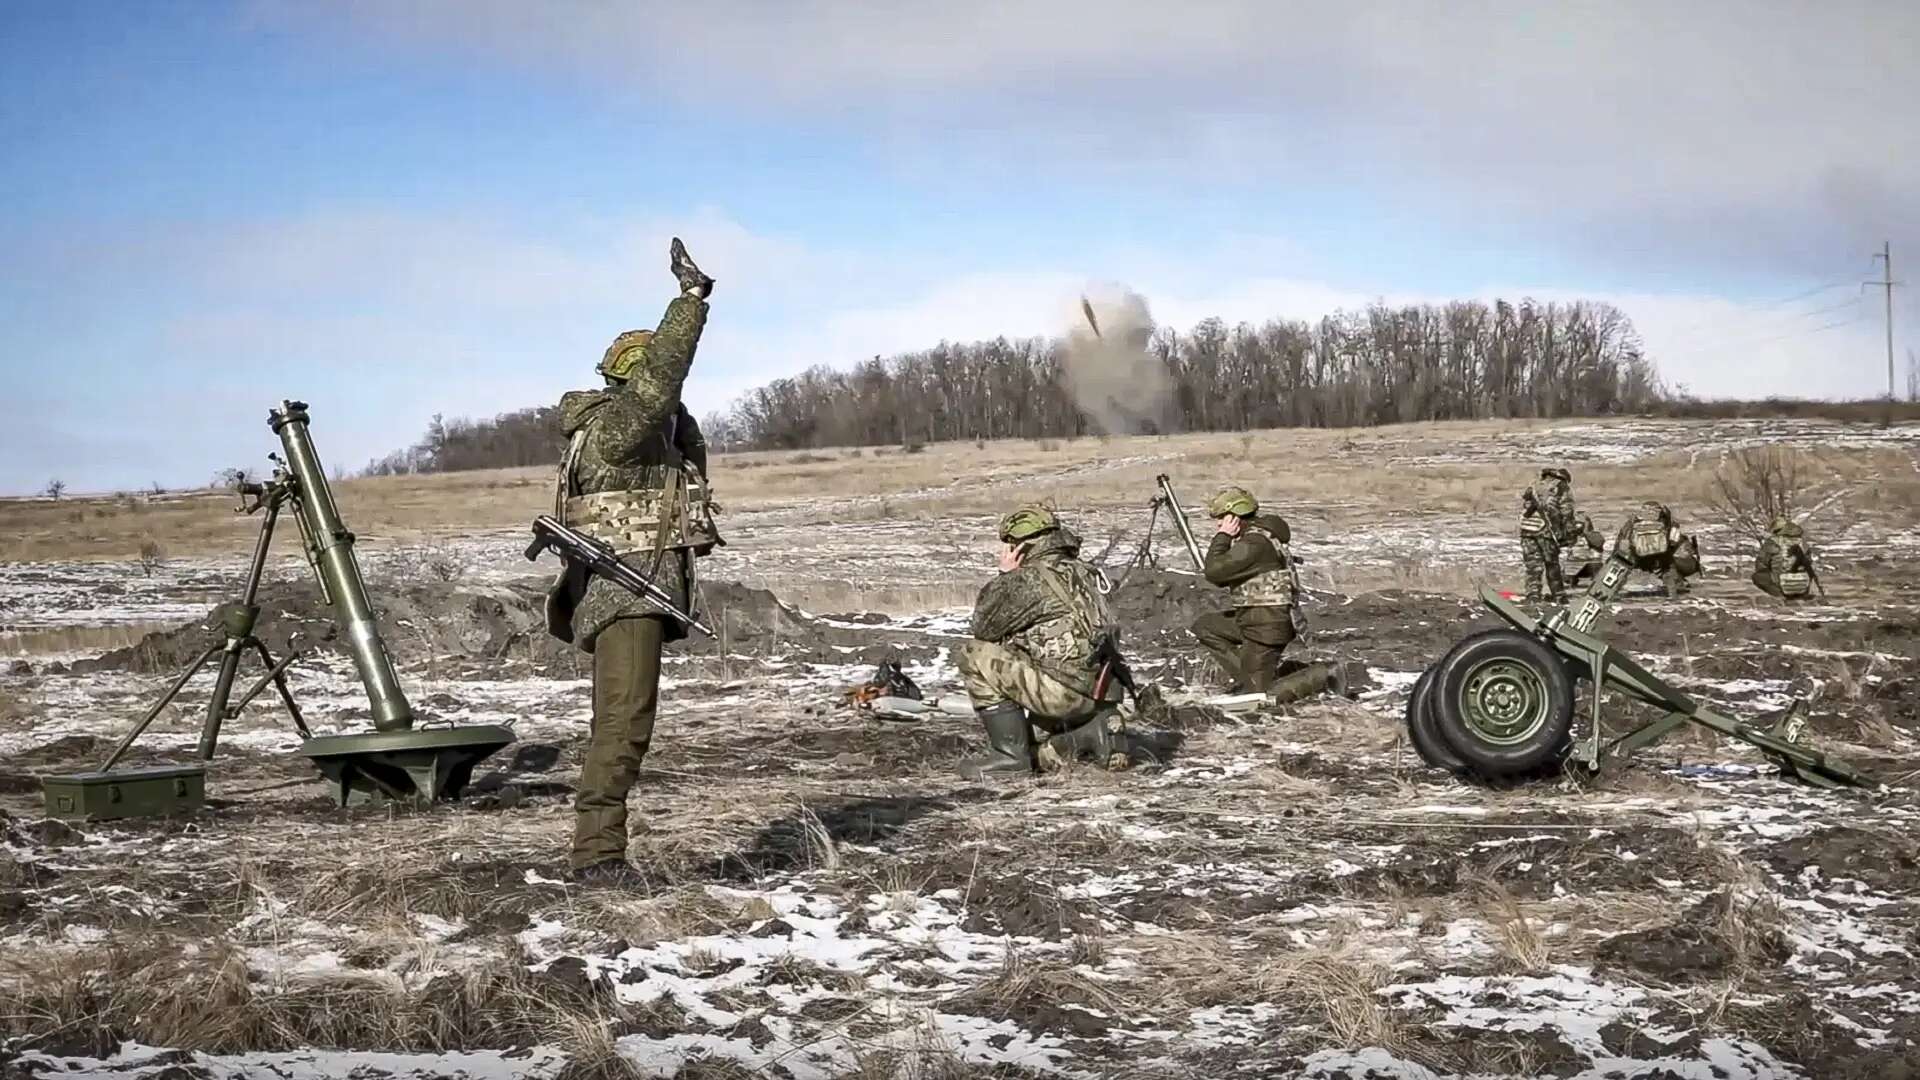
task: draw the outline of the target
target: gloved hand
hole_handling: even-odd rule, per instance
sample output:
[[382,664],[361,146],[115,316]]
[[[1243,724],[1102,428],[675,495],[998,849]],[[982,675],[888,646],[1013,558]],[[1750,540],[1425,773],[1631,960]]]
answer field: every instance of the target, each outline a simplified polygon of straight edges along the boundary
[[715,280],[702,272],[690,257],[682,241],[676,236],[670,245],[670,267],[681,288],[683,295],[703,300],[710,295]]

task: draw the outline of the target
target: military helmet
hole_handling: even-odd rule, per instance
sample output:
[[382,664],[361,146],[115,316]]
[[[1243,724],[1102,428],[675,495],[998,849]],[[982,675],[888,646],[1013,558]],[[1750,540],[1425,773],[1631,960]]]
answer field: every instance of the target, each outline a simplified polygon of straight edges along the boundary
[[1785,515],[1774,516],[1770,524],[1769,528],[1771,532],[1778,533],[1786,532],[1794,523]]
[[1555,480],[1570,483],[1571,479],[1570,472],[1564,468],[1546,468],[1541,471],[1542,478]]
[[1242,487],[1230,486],[1222,489],[1207,501],[1206,508],[1210,517],[1219,518],[1230,514],[1242,517],[1250,516],[1258,512],[1258,503],[1252,494]]
[[1645,516],[1665,520],[1670,520],[1670,511],[1665,505],[1653,500],[1646,500],[1641,504],[1640,513]]
[[618,335],[606,351],[596,369],[604,377],[626,381],[645,360],[647,350],[654,332],[646,330],[631,330]]
[[998,524],[998,537],[1005,543],[1021,543],[1058,528],[1060,524],[1055,514],[1044,506],[1030,505],[1019,508],[1004,516]]

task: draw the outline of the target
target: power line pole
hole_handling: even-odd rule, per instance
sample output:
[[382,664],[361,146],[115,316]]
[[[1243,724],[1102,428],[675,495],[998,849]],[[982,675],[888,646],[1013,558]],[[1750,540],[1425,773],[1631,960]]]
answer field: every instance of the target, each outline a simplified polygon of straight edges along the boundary
[[1867,283],[1882,285],[1885,297],[1885,321],[1888,388],[1883,426],[1890,426],[1895,398],[1892,289],[1896,283],[1892,276],[1890,246],[1890,241],[1883,241],[1883,251],[1873,257],[1883,263],[1883,277],[1881,281]]

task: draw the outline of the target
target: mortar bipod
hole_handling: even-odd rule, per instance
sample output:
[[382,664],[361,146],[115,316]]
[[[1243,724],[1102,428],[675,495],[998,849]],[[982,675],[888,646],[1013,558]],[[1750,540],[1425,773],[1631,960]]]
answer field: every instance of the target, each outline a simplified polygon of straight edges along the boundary
[[[222,642],[210,646],[183,671],[101,765],[100,772],[108,772],[119,761],[155,718],[175,699],[197,672],[217,655],[221,658],[216,681],[206,709],[196,754],[203,760],[212,759],[223,722],[235,718],[269,684],[274,686],[302,739],[313,737],[284,677],[287,669],[301,654],[293,647],[278,662],[254,633],[260,612],[257,597],[280,508],[290,494],[286,477],[278,475],[268,484],[241,482],[234,486],[243,503],[235,512],[249,514],[265,509],[241,600],[218,606],[206,625],[210,630],[217,623],[223,634]],[[230,700],[242,655],[251,650],[264,664],[265,672],[235,703]]]
[[[1479,591],[1484,604],[1515,629],[1538,638],[1561,656],[1575,680],[1585,678],[1592,684],[1589,730],[1572,755],[1591,771],[1597,771],[1607,759],[1627,757],[1691,723],[1756,747],[1785,774],[1820,787],[1867,786],[1872,782],[1845,762],[1832,759],[1804,744],[1805,726],[1798,702],[1780,714],[1768,728],[1741,722],[1702,705],[1590,631],[1576,628],[1567,608],[1557,608],[1537,620],[1490,587]],[[1602,696],[1609,689],[1664,712],[1658,717],[1609,740],[1602,713]],[[1595,601],[1584,608],[1589,627],[1604,598],[1599,579],[1587,598]]]

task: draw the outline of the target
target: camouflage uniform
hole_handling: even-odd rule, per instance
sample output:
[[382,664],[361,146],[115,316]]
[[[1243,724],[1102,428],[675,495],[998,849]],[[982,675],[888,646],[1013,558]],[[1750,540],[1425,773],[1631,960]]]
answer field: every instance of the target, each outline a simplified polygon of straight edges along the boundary
[[[679,398],[707,317],[705,291],[712,283],[688,262],[696,287],[682,274],[683,295],[671,302],[653,334],[633,330],[616,338],[601,366],[611,384],[602,390],[569,392],[561,399],[562,429],[569,441],[556,481],[556,517],[613,547],[627,565],[646,575],[684,609],[689,609],[693,559],[715,543],[705,505],[705,443]],[[626,590],[569,563],[548,595],[548,630],[593,656],[593,713],[591,734],[578,791],[571,861],[576,870],[623,863],[627,842],[627,797],[650,743],[657,710],[661,652],[665,643],[685,637],[685,627]],[[676,273],[684,252],[676,242]]]
[[[1110,627],[1111,616],[1093,567],[1077,559],[1080,541],[1064,527],[1037,539],[1018,568],[1001,575],[981,590],[970,625],[973,639],[962,646],[957,661],[969,698],[977,709],[1012,701],[1027,710],[1034,725],[1056,731],[1092,716],[1096,705],[1093,695],[1099,667],[1094,658],[1094,636]],[[1120,686],[1111,684],[1107,700],[1120,701]]]
[[1562,548],[1571,541],[1578,529],[1571,490],[1570,476],[1565,469],[1546,469],[1539,480],[1522,495],[1522,515],[1519,528],[1522,560],[1526,578],[1526,597],[1530,600],[1542,600],[1542,585],[1548,598],[1557,603],[1566,601],[1566,589],[1560,561]]
[[1247,518],[1238,537],[1215,533],[1204,560],[1204,575],[1211,584],[1229,589],[1231,610],[1204,614],[1191,625],[1191,633],[1232,679],[1237,689],[1266,693],[1279,676],[1283,651],[1295,638],[1292,607],[1295,601],[1291,575],[1281,556],[1281,546],[1290,542],[1290,527],[1277,513]]
[[[1019,564],[991,581],[979,594],[971,624],[972,639],[960,648],[956,660],[964,686],[989,738],[987,753],[960,762],[961,774],[977,779],[996,774],[1020,774],[1088,756],[1108,768],[1124,768],[1128,761],[1117,711],[1125,692],[1117,671],[1123,667],[1105,594],[1106,583],[1097,569],[1079,559],[1080,539],[1043,508],[1024,508],[1002,519],[1001,540],[1019,551]],[[1035,726],[1050,735],[1036,751],[1032,734]],[[1099,686],[1101,670],[1111,663],[1115,669],[1104,688]]]
[[1758,588],[1778,598],[1793,601],[1807,597],[1812,593],[1815,583],[1814,555],[1811,543],[1806,540],[1801,526],[1782,517],[1773,522],[1769,535],[1762,540],[1756,555],[1751,579]]
[[1662,504],[1649,501],[1623,524],[1615,540],[1615,548],[1634,569],[1660,577],[1669,598],[1690,591],[1686,579],[1701,571],[1697,542],[1674,524],[1670,510]]

